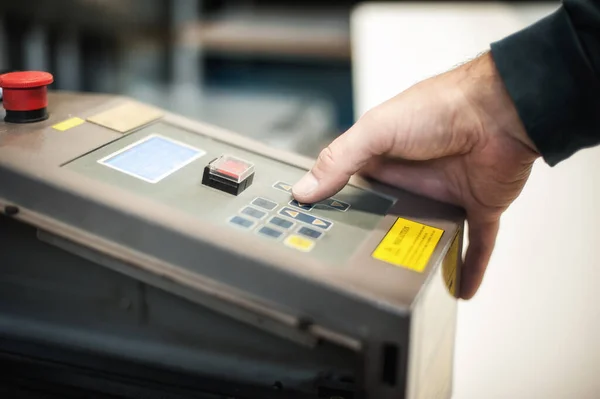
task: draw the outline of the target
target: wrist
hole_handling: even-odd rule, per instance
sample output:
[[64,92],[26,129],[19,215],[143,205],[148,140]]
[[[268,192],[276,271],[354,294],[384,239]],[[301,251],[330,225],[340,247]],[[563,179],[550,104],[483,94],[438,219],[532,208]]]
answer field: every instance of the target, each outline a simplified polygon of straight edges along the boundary
[[538,158],[540,154],[534,143],[529,136],[522,122],[514,103],[507,91],[496,67],[491,53],[487,52],[474,60],[464,65],[461,72],[462,76],[459,85],[464,96],[471,106],[475,107],[486,130],[493,134],[505,134],[516,140],[531,150]]

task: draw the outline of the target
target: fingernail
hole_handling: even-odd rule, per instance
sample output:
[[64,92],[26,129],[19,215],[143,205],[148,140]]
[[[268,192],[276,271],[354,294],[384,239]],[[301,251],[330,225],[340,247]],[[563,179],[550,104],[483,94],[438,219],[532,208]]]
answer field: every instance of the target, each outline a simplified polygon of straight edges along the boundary
[[293,193],[299,195],[304,196],[308,195],[314,191],[318,186],[318,181],[311,172],[309,172],[301,178],[292,188]]

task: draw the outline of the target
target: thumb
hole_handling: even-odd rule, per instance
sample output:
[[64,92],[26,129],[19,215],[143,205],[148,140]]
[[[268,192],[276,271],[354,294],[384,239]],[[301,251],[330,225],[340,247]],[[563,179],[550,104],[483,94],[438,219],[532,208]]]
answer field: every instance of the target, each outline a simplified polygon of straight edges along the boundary
[[380,119],[379,123],[373,111],[369,111],[347,131],[336,139],[326,148],[322,150],[311,170],[293,186],[292,193],[297,201],[307,203],[313,203],[329,197],[341,190],[348,182],[351,176],[364,167],[372,158],[385,153],[391,148],[393,138],[390,134],[386,134],[385,122]]

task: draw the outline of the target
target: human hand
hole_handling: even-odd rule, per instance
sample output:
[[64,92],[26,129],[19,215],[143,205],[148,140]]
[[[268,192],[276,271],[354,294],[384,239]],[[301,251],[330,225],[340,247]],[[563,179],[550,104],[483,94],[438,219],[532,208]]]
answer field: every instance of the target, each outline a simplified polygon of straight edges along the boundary
[[426,80],[369,111],[353,126],[321,152],[311,171],[293,187],[293,195],[299,202],[313,203],[333,195],[346,185],[353,174],[362,173],[386,183],[445,202],[460,206],[466,210],[469,231],[469,243],[463,269],[460,295],[464,299],[471,299],[480,285],[495,244],[501,215],[518,196],[529,176],[532,164],[539,155],[526,133],[515,108],[495,68],[492,57],[489,53],[446,73]]

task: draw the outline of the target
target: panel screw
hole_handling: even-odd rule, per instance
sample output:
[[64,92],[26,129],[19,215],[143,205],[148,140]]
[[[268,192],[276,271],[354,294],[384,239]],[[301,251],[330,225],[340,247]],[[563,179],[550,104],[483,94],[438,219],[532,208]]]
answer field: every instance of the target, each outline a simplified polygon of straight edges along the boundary
[[8,216],[13,216],[19,213],[19,208],[16,206],[10,205],[6,205],[4,209],[4,213]]

